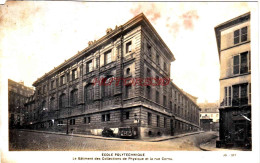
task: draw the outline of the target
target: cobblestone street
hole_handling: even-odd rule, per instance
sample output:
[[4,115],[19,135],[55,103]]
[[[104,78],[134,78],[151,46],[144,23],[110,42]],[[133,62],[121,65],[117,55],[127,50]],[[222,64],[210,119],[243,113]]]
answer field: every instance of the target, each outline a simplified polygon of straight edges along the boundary
[[139,140],[133,140],[121,141],[113,140],[97,139],[81,137],[73,136],[61,135],[51,134],[32,132],[17,130],[10,130],[10,141],[9,150],[12,151],[181,151],[200,151],[199,145],[208,141],[217,136],[215,132],[208,132],[187,136],[159,142],[150,142]]

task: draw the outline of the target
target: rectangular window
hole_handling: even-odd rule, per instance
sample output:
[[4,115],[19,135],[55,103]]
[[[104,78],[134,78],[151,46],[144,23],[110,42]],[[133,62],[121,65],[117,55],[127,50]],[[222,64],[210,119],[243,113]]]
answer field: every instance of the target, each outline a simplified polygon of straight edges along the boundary
[[151,53],[151,47],[148,43],[147,46],[147,52],[149,56],[153,55]]
[[126,53],[128,53],[132,52],[132,42],[131,41],[127,43],[126,46]]
[[91,72],[93,68],[92,64],[92,60],[86,63],[86,73],[87,73]]
[[159,103],[159,97],[160,99],[159,94],[159,93],[160,92],[156,91],[156,103]]
[[150,99],[151,99],[151,87],[149,86],[146,87],[147,94],[147,98]]
[[75,70],[72,70],[72,80],[74,80],[78,78],[77,69],[73,69]]
[[51,81],[51,89],[54,89],[54,81],[55,80]]
[[151,125],[151,120],[152,116],[151,113],[148,112],[147,119],[148,126],[149,125]]
[[91,121],[91,117],[87,117],[87,123],[90,123]]
[[60,84],[63,85],[65,84],[65,75],[62,75],[60,80]]
[[148,67],[147,69],[147,76],[148,78],[151,77],[151,71]]
[[166,100],[166,96],[164,94],[163,99],[163,106],[166,107],[166,102],[167,104]]
[[247,32],[248,34],[247,30],[248,31],[247,28],[248,27],[243,27],[241,30],[241,42],[247,41]]
[[172,103],[170,100],[169,104],[169,108],[171,113],[173,112]]
[[249,60],[250,60],[250,56],[248,51],[244,52],[240,54],[233,57],[233,73],[234,75],[239,74],[248,73],[248,72],[250,69],[250,64],[251,64]]
[[46,93],[46,85],[44,85],[43,88],[43,93]]
[[245,84],[235,85],[232,86],[233,93],[232,106],[238,106],[248,104],[248,85],[246,82]]
[[160,127],[160,118],[157,114],[157,127]]
[[233,58],[233,74],[239,74],[239,55],[235,56]]
[[164,70],[167,71],[167,66],[165,61],[164,64]]
[[125,88],[126,91],[125,94],[126,92],[125,97],[127,98],[131,97],[130,96],[131,85],[127,85],[125,86],[126,90]]
[[110,121],[110,114],[103,114],[102,117],[101,121],[103,122],[108,121]]
[[246,27],[248,26],[244,27],[235,31],[234,32],[234,44],[237,44],[241,42],[247,41],[248,37],[247,39],[248,31],[248,27]]
[[247,56],[248,58],[248,52],[243,52],[245,53],[241,53],[240,56],[241,60],[240,73],[242,74],[243,73],[247,73],[248,71],[248,61]]
[[160,60],[159,62],[160,58],[159,60],[159,55],[157,53],[156,58],[156,64],[160,65]]
[[106,115],[104,113],[102,116],[102,122],[106,121],[105,120]]
[[224,106],[231,106],[231,87],[230,86],[228,87],[223,88],[225,89],[225,93]]
[[240,30],[236,30],[235,32],[234,30],[234,44],[240,43],[239,42]]
[[110,121],[110,114],[106,114],[106,121]]
[[104,59],[104,63],[107,64],[111,62],[112,61],[111,58],[112,53],[111,55],[111,50],[108,51],[103,54],[105,55]]
[[164,116],[164,128],[166,128],[167,124],[166,125],[167,120]]
[[87,122],[87,117],[86,118],[85,116],[83,121],[85,125]]
[[130,112],[128,110],[126,113],[126,119],[129,119],[130,115]]
[[75,125],[75,119],[70,119],[70,125]]

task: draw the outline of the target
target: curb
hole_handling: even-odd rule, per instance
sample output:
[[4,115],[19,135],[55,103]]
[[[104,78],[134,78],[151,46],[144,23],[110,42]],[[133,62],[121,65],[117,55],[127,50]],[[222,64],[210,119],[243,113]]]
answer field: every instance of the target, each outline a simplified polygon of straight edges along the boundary
[[104,137],[92,136],[85,135],[75,134],[69,134],[57,132],[40,131],[36,130],[32,130],[20,129],[20,131],[33,132],[48,134],[52,134],[59,135],[67,136],[82,137],[86,138],[99,139],[107,140],[122,141],[136,141],[136,139],[131,139],[115,138]]
[[58,135],[69,136],[80,137],[96,139],[110,140],[119,141],[135,141],[152,142],[158,142],[165,141],[177,138],[179,138],[183,137],[197,134],[204,133],[204,131],[190,133],[182,134],[166,138],[158,138],[158,140],[153,140],[137,139],[131,139],[117,138],[101,137],[97,136],[93,136],[77,134],[69,134],[58,132],[53,132],[43,131],[35,130],[19,129],[20,131],[33,132],[48,134],[53,134]]
[[178,135],[166,138],[164,138],[156,140],[145,140],[143,141],[152,142],[158,142],[165,141],[177,138],[179,138],[183,137],[197,134],[204,133],[204,131],[202,132],[197,132],[182,134]]

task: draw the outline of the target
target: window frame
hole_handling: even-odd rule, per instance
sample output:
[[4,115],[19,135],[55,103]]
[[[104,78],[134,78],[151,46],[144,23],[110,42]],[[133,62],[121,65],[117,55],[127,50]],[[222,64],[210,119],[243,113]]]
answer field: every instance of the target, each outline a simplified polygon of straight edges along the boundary
[[78,77],[78,75],[77,68],[76,68],[72,70],[72,80],[76,80]]
[[91,59],[90,61],[86,62],[86,73],[92,72],[93,70],[93,63]]
[[[244,51],[244,52],[237,54],[232,57],[232,73],[235,77],[235,75],[245,74],[251,72],[251,56],[250,51]],[[244,63],[242,63],[242,59],[240,58],[244,55],[246,55],[246,62]],[[238,64],[235,64],[235,60],[236,56],[238,59]],[[245,72],[241,72],[241,68],[242,70],[244,67],[245,71],[244,69]],[[239,72],[235,73],[235,70],[238,69],[237,71]],[[234,67],[236,66],[237,68]]]
[[[106,65],[112,62],[112,49],[108,50],[105,52],[104,53],[104,65]],[[107,59],[109,58],[110,60]],[[108,57],[108,56],[109,56],[110,57]]]
[[[126,52],[125,50],[126,54],[133,52],[132,51],[132,41],[130,41],[126,43],[126,50],[125,48]],[[129,49],[129,47],[130,47],[130,48]]]

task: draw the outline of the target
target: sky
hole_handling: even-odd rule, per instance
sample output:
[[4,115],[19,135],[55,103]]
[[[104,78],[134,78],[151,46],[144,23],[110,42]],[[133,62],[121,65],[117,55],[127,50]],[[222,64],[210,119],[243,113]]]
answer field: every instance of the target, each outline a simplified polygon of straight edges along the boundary
[[219,61],[215,35],[214,31],[214,27],[226,21],[250,11],[256,11],[257,7],[257,2],[152,2],[97,2],[43,1],[38,2],[32,1],[10,1],[0,6],[0,57],[1,79],[9,78],[15,81],[24,81],[25,85],[32,86],[32,83],[49,71],[88,46],[88,41],[97,40],[106,34],[106,29],[121,25],[140,13],[143,12],[159,34],[174,55],[176,60],[171,65],[171,77],[176,85],[180,88],[194,96],[198,97],[198,102],[216,102],[219,98]]

